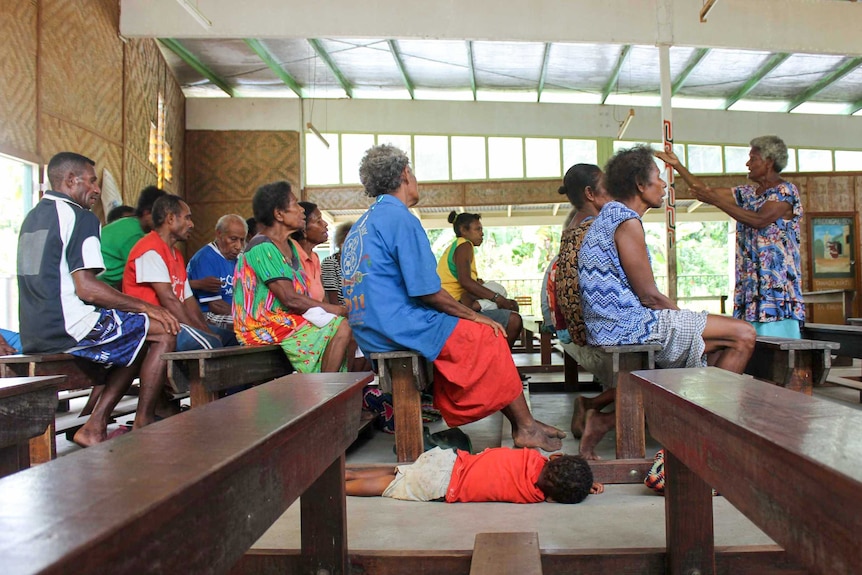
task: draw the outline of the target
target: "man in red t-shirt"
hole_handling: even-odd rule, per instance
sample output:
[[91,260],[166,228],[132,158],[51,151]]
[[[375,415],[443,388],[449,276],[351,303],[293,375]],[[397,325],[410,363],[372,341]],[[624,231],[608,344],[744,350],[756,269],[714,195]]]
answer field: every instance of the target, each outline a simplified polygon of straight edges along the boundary
[[391,469],[346,470],[346,491],[349,496],[382,496],[405,500],[430,501],[443,499],[447,502],[489,502],[536,503],[544,501],[563,503],[578,503],[589,495],[603,492],[603,485],[593,481],[593,475],[588,463],[582,457],[557,453],[546,458],[536,450],[525,448],[490,448],[476,455],[464,451],[437,447],[424,453],[413,464],[401,465]]
[[177,338],[177,351],[221,347],[220,341],[207,324],[189,285],[184,258],[176,246],[177,242],[187,240],[194,226],[189,206],[177,195],[167,194],[155,200],[152,211],[154,229],[137,242],[130,252],[123,275],[122,292],[168,310],[178,319],[183,329]]

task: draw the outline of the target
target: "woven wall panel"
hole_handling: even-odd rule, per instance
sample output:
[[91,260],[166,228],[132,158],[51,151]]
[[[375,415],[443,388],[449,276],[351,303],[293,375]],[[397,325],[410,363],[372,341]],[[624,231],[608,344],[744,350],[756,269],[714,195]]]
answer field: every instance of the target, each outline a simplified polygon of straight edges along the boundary
[[37,154],[36,64],[37,40],[37,7],[29,0],[3,0],[3,7],[0,11],[0,47],[0,144],[10,149],[33,155]]
[[183,152],[185,100],[180,88],[170,73],[154,41],[150,39],[131,39],[125,47],[125,123],[126,169],[131,172],[124,177],[124,199],[135,198],[143,187],[157,184],[157,170],[148,160],[150,124],[157,122],[158,104],[158,93],[162,94],[165,100],[166,112],[166,141],[171,145],[173,173],[172,181],[163,183],[163,189],[183,196],[184,156]]
[[191,203],[190,208],[195,226],[187,245],[187,254],[192,255],[201,247],[214,239],[215,224],[222,215],[234,213],[241,216],[245,219],[252,216],[251,199],[246,199],[215,203]]
[[173,182],[165,182],[165,189],[182,196],[186,195],[185,181],[185,97],[179,84],[171,73],[156,46],[154,41],[151,41],[162,71],[164,80],[163,87],[163,92],[165,99],[167,112],[166,121],[166,139],[172,148],[173,164]]
[[836,175],[824,176],[814,176],[806,178],[806,208],[810,212],[856,211],[854,183],[855,178],[851,176]]
[[148,159],[150,125],[157,123],[158,95],[161,90],[160,66],[161,56],[152,40],[144,39],[130,39],[125,48],[126,65],[125,70],[125,145],[128,151],[144,161]]
[[125,151],[125,160],[123,178],[123,202],[128,205],[135,206],[141,190],[145,187],[152,185],[157,185],[157,174],[154,166],[146,161],[145,157],[143,161],[127,149]]
[[186,136],[186,189],[188,202],[197,204],[251,197],[259,185],[278,180],[286,180],[295,186],[299,179],[299,141],[297,132],[277,131],[187,131]]
[[[372,199],[365,195],[362,187],[337,187],[327,188],[315,187],[302,190],[302,199],[317,204],[322,210],[331,209],[365,209],[371,204]],[[420,192],[420,204],[425,205],[423,201],[424,199]]]
[[[103,168],[108,168],[118,181],[117,175],[122,173],[122,147],[99,137],[88,131],[49,115],[43,114],[40,119],[40,127],[42,135],[42,150],[46,162],[55,154],[62,151],[72,151],[85,155],[96,162],[96,173],[101,178]],[[92,210],[104,221],[101,202]]]
[[39,3],[42,8],[40,27],[40,63],[41,85],[40,102],[43,112],[52,114],[85,127],[117,143],[122,141],[122,103],[123,57],[122,43],[118,36],[119,4],[116,0],[45,0]]

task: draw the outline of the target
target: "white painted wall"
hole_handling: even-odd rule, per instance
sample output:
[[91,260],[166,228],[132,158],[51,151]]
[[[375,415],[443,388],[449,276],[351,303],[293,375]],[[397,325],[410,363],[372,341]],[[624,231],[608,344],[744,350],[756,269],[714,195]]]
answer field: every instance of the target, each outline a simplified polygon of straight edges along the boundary
[[[367,100],[328,100],[304,101],[304,118],[298,100],[217,98],[213,99],[187,99],[186,124],[189,130],[302,130],[309,118],[321,132],[388,133],[578,137],[616,137],[619,124],[629,108],[599,105]],[[791,147],[862,149],[862,117],[675,109],[674,114],[674,140],[681,142],[724,143],[745,145],[756,135],[777,134]],[[636,108],[636,115],[626,133],[626,139],[661,141],[660,109],[656,108]]]
[[858,42],[862,9],[862,3],[825,0],[723,0],[715,5],[704,24],[699,22],[700,0],[405,0],[314,0],[188,0],[214,24],[210,29],[202,26],[180,6],[178,0],[120,0],[120,32],[126,37],[221,38],[421,38],[608,43],[738,48],[779,52],[803,52],[862,55],[862,43]]

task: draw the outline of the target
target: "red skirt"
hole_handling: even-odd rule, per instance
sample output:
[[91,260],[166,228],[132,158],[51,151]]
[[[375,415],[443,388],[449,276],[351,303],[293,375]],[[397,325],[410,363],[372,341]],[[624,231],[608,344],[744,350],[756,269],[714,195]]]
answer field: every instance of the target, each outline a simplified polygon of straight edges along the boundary
[[447,424],[452,427],[476,421],[494,413],[507,406],[522,393],[523,387],[504,332],[495,337],[491,327],[461,318],[434,363],[434,405],[441,413]]

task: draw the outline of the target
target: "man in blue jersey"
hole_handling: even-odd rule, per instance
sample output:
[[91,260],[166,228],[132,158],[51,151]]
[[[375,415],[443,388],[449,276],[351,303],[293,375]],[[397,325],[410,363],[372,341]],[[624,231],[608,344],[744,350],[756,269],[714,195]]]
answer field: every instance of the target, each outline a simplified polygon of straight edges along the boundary
[[187,268],[189,282],[209,325],[221,337],[223,345],[237,345],[231,310],[236,262],[245,245],[245,241],[248,230],[246,222],[240,215],[228,214],[220,217],[215,227],[216,235],[214,240],[197,251],[189,262]]

